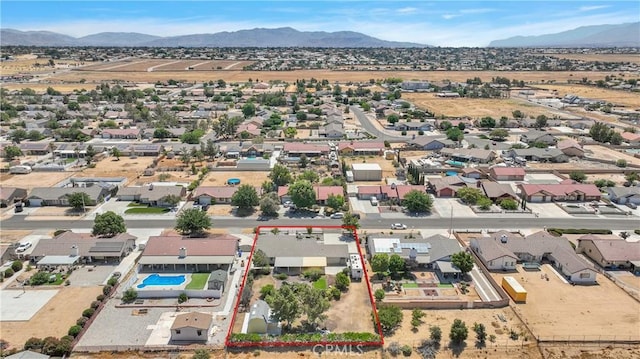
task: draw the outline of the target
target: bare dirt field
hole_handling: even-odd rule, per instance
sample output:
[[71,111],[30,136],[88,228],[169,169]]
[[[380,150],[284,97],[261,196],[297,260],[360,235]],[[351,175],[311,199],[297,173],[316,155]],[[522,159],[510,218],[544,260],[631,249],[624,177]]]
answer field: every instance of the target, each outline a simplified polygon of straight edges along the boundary
[[226,185],[227,180],[231,178],[240,178],[240,184],[247,184],[259,187],[264,181],[268,179],[269,172],[263,171],[212,171],[206,176],[201,185],[204,186],[222,186]]
[[45,83],[7,83],[3,84],[3,88],[5,88],[8,90],[17,90],[27,88],[33,89],[36,93],[46,93],[47,88],[51,87],[60,92],[64,94],[69,94],[77,90],[85,90],[89,91],[95,89],[100,83],[87,83],[89,82],[81,83],[75,82],[73,83],[57,83],[53,84]]
[[[591,286],[573,286],[560,280],[556,273],[549,265],[545,264],[541,267],[541,271],[532,271],[528,272],[521,269],[515,274],[509,274],[517,279],[527,291],[527,304],[516,304],[515,309],[523,318],[535,336],[544,339],[590,339],[594,340],[603,339],[640,339],[638,328],[640,324],[640,304],[604,276],[598,274],[597,285]],[[500,283],[504,274],[494,273],[493,277]],[[615,309],[607,305],[601,305],[605,303],[615,303]],[[541,279],[541,274],[546,274],[550,280]]]
[[102,287],[97,286],[95,287],[62,287],[58,293],[28,321],[22,322],[2,322],[2,339],[7,341],[11,347],[22,347],[27,339],[34,337],[44,338],[48,336],[60,337],[66,335],[69,328],[76,323],[76,320],[81,316],[84,309],[88,308],[92,301],[94,301],[97,295],[102,294]]
[[2,179],[2,187],[16,187],[30,189],[37,187],[50,187],[74,175],[76,172],[34,172],[27,174],[3,174]]
[[[46,71],[54,71],[55,69],[49,66],[48,67],[49,58],[36,58],[34,54],[33,56],[27,55],[19,56],[13,61],[2,61],[0,64],[0,72],[3,76],[21,73],[32,73]],[[58,61],[54,61],[62,65],[66,61]],[[75,66],[80,65],[73,62],[69,62]],[[86,62],[87,64],[91,62]]]
[[375,329],[371,321],[365,319],[371,317],[372,307],[371,302],[367,287],[366,282],[363,281],[359,282],[352,282],[347,293],[343,293],[339,301],[333,301],[330,309],[325,313],[328,317],[326,324],[327,328],[334,332],[375,332]]
[[[553,84],[543,84],[535,86],[537,87],[550,90],[557,90],[560,97],[563,97],[568,94],[572,94],[586,98],[603,100],[614,104],[621,105],[633,108],[640,108],[640,95],[628,91],[612,90],[588,86],[573,84],[569,85]],[[589,73],[589,79],[591,79],[591,73]]]
[[626,160],[628,164],[633,164],[640,165],[640,159],[626,153],[617,151],[603,146],[597,145],[588,145],[583,147],[584,149],[592,152],[594,157],[615,161],[621,159]]
[[444,98],[438,98],[435,94],[429,93],[408,93],[403,95],[403,98],[413,102],[419,107],[427,109],[436,116],[444,115],[447,116],[465,116],[477,118],[488,116],[499,118],[503,116],[511,118],[513,111],[518,110],[524,112],[528,116],[537,116],[543,114],[547,116],[554,116],[550,110],[543,107],[511,99],[486,99],[454,98],[450,99]]
[[33,231],[30,230],[2,230],[1,233],[0,239],[0,243],[13,243],[18,241],[28,235]]
[[87,177],[91,176],[100,177],[125,177],[128,179],[128,183],[134,182],[153,161],[154,157],[143,157],[131,158],[123,156],[117,162],[113,157],[108,157],[97,162],[95,168],[86,168],[81,171],[75,173],[74,177]]
[[556,58],[574,60],[592,62],[590,61],[609,62],[621,62],[640,63],[640,56],[637,54],[544,54],[544,55],[556,57]]
[[348,166],[355,163],[375,163],[379,164],[382,169],[382,176],[384,182],[384,178],[391,177],[395,178],[396,169],[393,165],[393,160],[387,160],[380,156],[358,156],[350,157],[344,156],[343,158]]
[[[493,77],[500,76],[536,83],[544,81],[553,80],[560,83],[576,77],[579,73],[565,71],[561,72],[492,71],[348,71],[306,70],[274,72],[260,71],[229,71],[219,70],[191,72],[187,71],[165,72],[147,72],[145,67],[141,72],[127,73],[126,78],[107,71],[74,71],[58,74],[51,77],[51,81],[69,81],[76,82],[83,78],[89,81],[99,81],[117,79],[138,82],[154,82],[159,80],[178,79],[183,79],[187,81],[205,81],[222,79],[229,82],[240,81],[246,81],[250,78],[257,78],[262,81],[279,80],[292,82],[298,79],[307,79],[314,78],[332,81],[369,81],[369,79],[382,79],[390,77],[435,81],[447,80],[464,82],[467,78],[479,77],[483,80],[489,80]],[[589,72],[589,78],[593,81],[604,78],[605,76],[618,75],[618,72]]]

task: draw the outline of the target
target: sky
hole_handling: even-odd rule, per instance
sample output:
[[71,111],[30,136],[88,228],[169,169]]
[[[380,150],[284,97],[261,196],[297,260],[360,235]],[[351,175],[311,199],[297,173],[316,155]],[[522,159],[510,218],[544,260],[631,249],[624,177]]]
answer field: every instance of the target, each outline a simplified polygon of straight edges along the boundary
[[21,30],[46,30],[77,37],[103,32],[136,32],[162,36],[209,33],[257,28],[291,27],[301,31],[356,31],[385,40],[413,42],[445,47],[486,47],[490,41],[515,36],[540,35],[570,30],[581,26],[640,22],[640,1],[632,0],[615,1],[565,0],[545,1],[529,0],[491,1],[429,0],[397,1],[374,1],[301,0],[295,1],[245,1],[199,0],[166,1],[160,0],[130,1],[119,0],[103,1],[86,0],[60,1],[0,0],[0,27]]

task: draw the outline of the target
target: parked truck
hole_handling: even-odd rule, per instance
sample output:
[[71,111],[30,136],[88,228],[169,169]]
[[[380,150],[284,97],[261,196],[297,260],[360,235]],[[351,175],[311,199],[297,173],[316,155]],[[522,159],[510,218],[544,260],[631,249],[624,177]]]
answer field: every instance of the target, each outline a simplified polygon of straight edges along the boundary
[[32,168],[30,166],[22,165],[15,165],[17,166],[12,166],[9,168],[9,172],[12,174],[27,174],[32,172]]
[[513,277],[505,276],[502,281],[502,287],[513,300],[518,303],[526,303],[527,292],[517,280]]

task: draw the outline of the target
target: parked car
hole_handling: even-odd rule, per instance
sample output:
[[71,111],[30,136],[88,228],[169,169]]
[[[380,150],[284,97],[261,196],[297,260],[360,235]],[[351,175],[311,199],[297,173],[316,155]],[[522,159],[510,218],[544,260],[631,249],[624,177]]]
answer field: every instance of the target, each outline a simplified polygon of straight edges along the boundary
[[201,206],[201,210],[207,212],[210,206],[211,205],[206,204],[205,204]]
[[292,205],[292,201],[285,201],[283,205],[284,205],[285,208],[290,207]]
[[16,252],[23,252],[25,251],[32,246],[32,243],[30,242],[22,242],[24,243],[20,243],[18,247],[16,248]]
[[626,206],[632,209],[636,209],[638,208],[636,204],[634,203],[628,202],[627,201]]
[[344,213],[338,212],[333,214],[329,217],[332,219],[340,219],[344,218]]
[[391,225],[391,229],[402,230],[408,229],[406,228],[408,227],[404,224],[398,223],[394,223]]

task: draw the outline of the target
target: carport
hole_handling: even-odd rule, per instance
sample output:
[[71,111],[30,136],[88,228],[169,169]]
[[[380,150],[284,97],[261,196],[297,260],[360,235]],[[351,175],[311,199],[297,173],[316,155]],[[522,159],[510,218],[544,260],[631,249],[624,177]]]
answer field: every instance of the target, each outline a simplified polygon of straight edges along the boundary
[[326,266],[327,266],[327,262],[326,257],[276,257],[274,265],[274,270],[280,270],[284,271],[289,274],[295,274],[300,273],[304,270],[311,269],[320,269],[323,273]]
[[44,257],[36,263],[36,267],[49,266],[55,267],[62,266],[70,266],[75,265],[80,258],[79,256],[65,256],[53,255],[44,256]]
[[461,273],[461,271],[450,262],[446,261],[436,261],[436,270],[441,274],[443,279],[448,280],[453,279],[457,279]]

